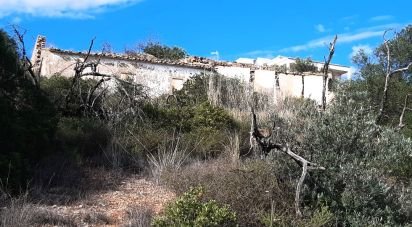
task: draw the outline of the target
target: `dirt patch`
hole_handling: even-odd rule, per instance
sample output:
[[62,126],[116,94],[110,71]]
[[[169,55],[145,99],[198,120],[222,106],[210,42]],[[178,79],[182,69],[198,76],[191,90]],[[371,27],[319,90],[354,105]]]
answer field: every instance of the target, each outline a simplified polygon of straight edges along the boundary
[[121,181],[119,186],[112,190],[108,190],[91,196],[84,200],[79,201],[69,205],[43,205],[39,206],[40,209],[44,209],[60,215],[73,218],[82,226],[122,226],[127,218],[127,212],[134,207],[139,206],[152,210],[154,214],[160,213],[167,203],[175,198],[175,194],[161,186],[138,175],[131,175]]

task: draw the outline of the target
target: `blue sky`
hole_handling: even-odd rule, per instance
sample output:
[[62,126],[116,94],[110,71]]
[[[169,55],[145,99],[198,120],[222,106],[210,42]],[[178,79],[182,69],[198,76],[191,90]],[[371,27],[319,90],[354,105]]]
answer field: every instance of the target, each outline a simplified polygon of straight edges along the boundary
[[339,35],[333,63],[351,65],[350,58],[353,51],[363,47],[369,53],[381,42],[383,31],[392,28],[398,31],[403,27],[412,23],[411,9],[412,1],[394,0],[385,2],[352,0],[340,1],[269,1],[257,0],[253,1],[211,0],[207,1],[183,0],[59,0],[0,0],[0,27],[10,31],[10,24],[17,24],[21,27],[27,29],[26,44],[30,50],[38,34],[46,35],[49,45],[63,49],[78,50],[86,50],[91,39],[96,36],[95,51],[100,50],[104,42],[110,43],[114,50],[121,52],[126,48],[133,48],[138,44],[150,40],[158,41],[165,44],[185,48],[189,54],[210,57],[212,52],[218,51],[220,59],[233,60],[239,57],[273,57],[280,55],[295,57],[308,57],[321,61],[328,51],[327,46],[335,34]]

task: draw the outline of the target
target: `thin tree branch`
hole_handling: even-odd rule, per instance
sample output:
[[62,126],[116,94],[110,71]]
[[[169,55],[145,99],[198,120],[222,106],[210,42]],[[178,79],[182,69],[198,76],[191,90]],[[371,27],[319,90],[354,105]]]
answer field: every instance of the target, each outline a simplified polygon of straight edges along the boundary
[[23,66],[24,70],[29,73],[29,74],[33,81],[33,84],[38,88],[40,88],[40,84],[38,79],[34,71],[33,70],[33,66],[30,60],[27,56],[25,47],[24,36],[26,32],[25,30],[22,34],[14,24],[12,27],[15,34],[21,46],[21,50]]
[[332,59],[335,51],[335,47],[337,39],[338,38],[336,34],[333,40],[330,44],[329,49],[329,55],[327,59],[325,57],[325,63],[322,70],[323,74],[324,74],[323,79],[322,98],[322,109],[325,110],[326,108],[326,89],[327,81],[329,70],[329,66]]
[[403,108],[399,119],[399,123],[397,127],[396,128],[397,131],[401,130],[405,125],[403,122],[403,120],[406,110],[410,110],[410,108],[407,108],[408,100],[409,98],[412,94],[407,94],[405,97]]
[[319,165],[315,163],[311,162],[307,160],[301,156],[293,152],[290,148],[288,144],[283,144],[272,142],[271,135],[265,137],[259,130],[257,126],[256,118],[256,114],[254,113],[252,107],[252,124],[251,128],[252,130],[251,135],[260,147],[266,156],[271,150],[276,149],[287,155],[295,161],[296,161],[298,165],[302,167],[302,174],[297,184],[295,195],[295,209],[297,217],[302,217],[302,213],[300,209],[300,196],[303,184],[307,174],[307,170],[325,170],[325,167]]
[[385,38],[386,34],[386,33],[391,30],[386,30],[383,35],[384,43],[386,48],[387,56],[386,71],[384,88],[382,96],[379,107],[379,111],[376,119],[376,123],[378,124],[382,122],[384,114],[386,102],[387,102],[388,95],[389,89],[389,81],[392,76],[393,75],[397,73],[404,72],[410,69],[412,65],[412,61],[405,67],[394,70],[391,70],[391,61],[390,52],[389,41]]

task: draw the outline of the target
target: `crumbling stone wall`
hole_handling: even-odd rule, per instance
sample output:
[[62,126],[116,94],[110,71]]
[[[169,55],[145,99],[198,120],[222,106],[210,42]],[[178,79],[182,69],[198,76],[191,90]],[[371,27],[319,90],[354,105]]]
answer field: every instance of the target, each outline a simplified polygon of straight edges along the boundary
[[[89,60],[94,61],[100,61],[97,71],[103,74],[114,75],[124,79],[130,79],[149,88],[149,95],[154,96],[171,93],[173,89],[180,89],[183,83],[191,77],[197,74],[204,73],[212,73],[216,72],[228,77],[237,78],[248,84],[251,70],[255,71],[255,82],[254,90],[261,93],[264,93],[276,100],[286,96],[295,96],[300,97],[302,88],[301,75],[296,75],[276,72],[276,67],[270,66],[231,62],[217,61],[201,57],[191,57],[178,61],[171,61],[158,59],[150,55],[143,54],[134,56],[127,56],[118,54],[104,53],[94,53],[89,56]],[[33,49],[32,62],[36,71],[42,76],[49,77],[55,75],[70,77],[74,76],[74,67],[77,61],[82,60],[86,57],[86,53],[63,50],[54,48],[46,48],[46,37],[39,36]],[[320,103],[322,90],[322,75],[305,75],[305,97],[313,99]],[[330,78],[338,78],[341,74],[330,73]],[[328,100],[333,95],[328,94]],[[108,86],[115,86],[109,82]]]

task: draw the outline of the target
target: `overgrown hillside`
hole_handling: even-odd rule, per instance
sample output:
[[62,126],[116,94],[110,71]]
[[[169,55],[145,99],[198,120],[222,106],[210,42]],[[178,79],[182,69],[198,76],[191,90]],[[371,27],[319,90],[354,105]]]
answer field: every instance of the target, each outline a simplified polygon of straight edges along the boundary
[[[151,98],[146,95],[146,88],[129,80],[123,80],[112,75],[99,75],[95,70],[98,63],[85,60],[75,65],[75,78],[65,78],[55,75],[48,78],[38,78],[28,70],[29,66],[22,54],[18,52],[18,45],[6,32],[0,32],[0,184],[0,226],[77,226],[87,224],[93,226],[111,225],[122,226],[393,226],[412,226],[412,142],[410,138],[411,114],[399,105],[410,89],[410,70],[395,74],[390,80],[390,87],[383,111],[379,108],[384,84],[386,64],[381,56],[381,46],[377,50],[378,62],[361,52],[356,59],[360,67],[360,80],[343,81],[336,85],[334,100],[322,111],[314,101],[300,98],[286,98],[275,103],[265,95],[251,93],[248,85],[238,80],[225,78],[219,75],[198,75],[187,81],[181,90],[170,96]],[[156,200],[159,209],[155,212],[134,203],[136,209],[120,209],[111,216],[98,213],[71,218],[48,210],[56,206],[74,207],[81,203],[88,207],[99,206],[100,213],[109,207],[88,203],[92,201],[111,201],[108,195],[139,204],[145,195],[135,195],[141,191],[154,197],[156,193],[132,189],[142,184],[141,180],[125,181],[130,175],[148,179],[160,198],[172,190],[178,197],[165,206]],[[408,26],[389,43],[394,46],[407,44],[412,47],[411,30]],[[403,67],[410,61],[411,50],[401,52],[395,48],[395,67]],[[116,89],[110,90],[104,85],[109,79],[115,82]],[[402,128],[397,122],[403,112]],[[129,190],[124,197],[115,193]],[[94,73],[92,79],[86,70]]]

